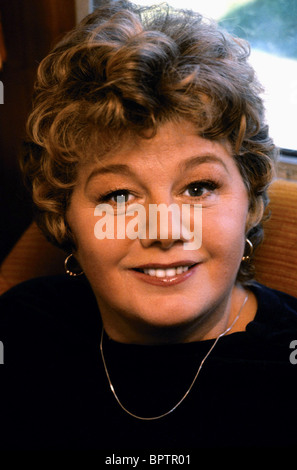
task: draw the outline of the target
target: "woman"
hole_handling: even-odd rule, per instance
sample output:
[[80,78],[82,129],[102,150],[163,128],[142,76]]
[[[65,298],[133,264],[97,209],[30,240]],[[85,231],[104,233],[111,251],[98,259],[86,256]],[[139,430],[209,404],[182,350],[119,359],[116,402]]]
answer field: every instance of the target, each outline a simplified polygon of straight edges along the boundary
[[5,413],[2,441],[3,448],[64,449],[195,449],[215,447],[246,447],[293,446],[297,440],[295,425],[296,412],[295,399],[296,371],[289,359],[291,342],[297,338],[297,299],[252,282],[252,253],[263,237],[261,223],[267,202],[266,190],[271,180],[276,151],[265,125],[261,89],[247,60],[249,47],[242,41],[218,30],[216,25],[191,12],[178,12],[164,6],[140,10],[122,0],[110,3],[92,13],[45,58],[39,68],[33,110],[28,121],[28,150],[21,165],[37,208],[36,218],[49,240],[66,250],[66,276],[33,280],[11,290],[1,298],[1,339],[5,347],[5,365],[2,391]]

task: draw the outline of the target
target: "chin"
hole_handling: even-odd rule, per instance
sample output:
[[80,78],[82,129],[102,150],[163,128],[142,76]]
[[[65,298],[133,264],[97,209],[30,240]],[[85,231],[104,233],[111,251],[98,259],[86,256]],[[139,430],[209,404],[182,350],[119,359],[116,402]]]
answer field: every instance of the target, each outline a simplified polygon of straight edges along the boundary
[[173,334],[176,329],[176,331],[187,330],[193,327],[193,324],[196,324],[199,317],[196,310],[194,311],[185,311],[182,307],[177,309],[175,306],[175,308],[163,310],[159,312],[155,310],[152,316],[152,311],[148,312],[143,312],[143,315],[139,316],[138,317],[143,327],[156,333],[160,332],[160,334],[167,332]]

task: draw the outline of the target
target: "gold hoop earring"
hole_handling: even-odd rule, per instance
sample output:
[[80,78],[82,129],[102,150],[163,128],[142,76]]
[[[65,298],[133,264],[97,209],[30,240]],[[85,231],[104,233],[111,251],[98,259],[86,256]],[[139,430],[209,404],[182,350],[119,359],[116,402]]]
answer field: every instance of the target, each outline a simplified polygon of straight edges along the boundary
[[68,263],[71,258],[72,256],[73,258],[73,254],[72,253],[65,259],[64,264],[65,272],[70,276],[74,277],[79,276],[83,274],[83,271],[77,272],[71,271],[68,266]]
[[247,238],[246,237],[246,242],[248,246],[249,249],[249,253],[248,254],[243,256],[242,259],[243,262],[249,262],[251,259],[252,253],[253,255],[254,248],[252,242]]

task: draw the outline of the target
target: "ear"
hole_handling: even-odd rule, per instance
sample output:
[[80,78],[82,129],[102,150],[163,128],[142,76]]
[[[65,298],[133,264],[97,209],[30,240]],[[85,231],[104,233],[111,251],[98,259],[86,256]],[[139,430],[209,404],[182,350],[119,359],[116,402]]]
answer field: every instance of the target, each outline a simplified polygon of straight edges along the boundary
[[253,208],[249,210],[246,222],[246,233],[247,233],[254,227],[260,223],[263,217],[264,211],[264,203],[262,197],[258,197],[255,204],[254,208]]

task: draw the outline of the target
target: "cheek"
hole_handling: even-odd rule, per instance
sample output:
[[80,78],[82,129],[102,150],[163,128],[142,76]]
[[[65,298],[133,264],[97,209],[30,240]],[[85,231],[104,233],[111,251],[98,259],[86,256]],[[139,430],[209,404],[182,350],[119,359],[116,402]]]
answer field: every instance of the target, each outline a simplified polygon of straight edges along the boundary
[[127,251],[129,241],[125,240],[106,239],[98,240],[95,236],[93,231],[85,232],[78,234],[78,249],[76,255],[88,278],[88,273],[92,274],[92,272],[103,273],[115,267],[120,261]]
[[244,204],[242,207],[231,207],[227,204],[218,210],[210,211],[204,213],[202,229],[202,245],[210,254],[225,260],[232,264],[232,260],[236,263],[241,258],[244,245],[245,235],[245,228],[248,211]]
[[109,239],[105,238],[100,240],[95,235],[95,226],[98,220],[94,215],[94,210],[85,210],[75,214],[74,211],[70,214],[71,226],[74,235],[77,249],[75,255],[81,267],[91,282],[93,278],[102,280],[106,275],[111,274],[113,269],[117,268],[118,264],[128,251],[131,241],[128,239],[119,240],[115,239]]
[[94,243],[88,246],[82,245],[80,250],[78,252],[78,259],[82,268],[90,282],[95,285],[99,282],[106,281],[117,275],[120,262],[126,251],[123,241],[103,240],[99,241],[95,239]]

